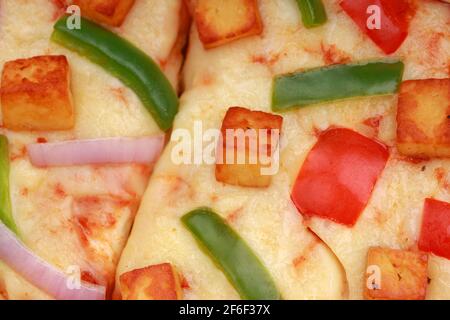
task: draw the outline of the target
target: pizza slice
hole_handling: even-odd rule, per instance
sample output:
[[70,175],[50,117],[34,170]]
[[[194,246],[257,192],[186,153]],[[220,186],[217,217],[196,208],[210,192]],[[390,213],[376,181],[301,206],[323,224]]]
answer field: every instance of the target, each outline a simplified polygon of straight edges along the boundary
[[[448,142],[445,132],[448,125],[448,36],[447,21],[449,6],[439,1],[418,2],[415,7],[408,1],[377,1],[390,24],[382,30],[388,39],[359,25],[366,13],[350,1],[313,1],[324,6],[306,6],[304,1],[242,1],[229,7],[218,1],[191,1],[194,22],[184,74],[185,90],[170,142],[161,159],[146,191],[131,234],[117,269],[115,297],[126,299],[237,299],[307,299],[364,299],[449,299],[449,271],[444,226],[434,235],[430,232],[447,213],[447,205],[423,207],[427,198],[448,202],[448,172],[450,165],[445,153]],[[263,159],[276,163],[278,151],[279,161],[269,178],[262,174]],[[279,139],[269,140],[267,133],[281,128]],[[248,144],[239,149],[239,137]],[[231,129],[231,138],[226,143],[227,129]],[[416,136],[417,129],[423,130],[424,136]],[[259,18],[264,30],[259,30]]]
[[[105,299],[111,296],[118,259],[125,244],[144,190],[165,141],[165,133],[170,127],[178,106],[179,74],[182,62],[182,52],[190,20],[182,0],[164,1],[54,1],[50,0],[18,1],[2,0],[0,4],[0,37],[2,44],[0,63],[2,74],[1,89],[2,125],[2,207],[0,215],[2,226],[0,240],[0,296],[5,299]],[[136,58],[144,70],[134,69],[123,70],[124,59]],[[76,51],[81,47],[67,31],[84,32],[84,52]],[[81,22],[81,29],[69,28],[71,19]],[[108,43],[99,43],[100,34],[106,35]],[[155,80],[150,88],[141,85],[150,79]],[[129,82],[139,72],[142,77],[140,81]],[[161,109],[161,103],[168,102],[167,109]],[[158,93],[164,101],[154,100]],[[118,49],[108,52],[111,44]],[[98,60],[99,48],[103,57]]]

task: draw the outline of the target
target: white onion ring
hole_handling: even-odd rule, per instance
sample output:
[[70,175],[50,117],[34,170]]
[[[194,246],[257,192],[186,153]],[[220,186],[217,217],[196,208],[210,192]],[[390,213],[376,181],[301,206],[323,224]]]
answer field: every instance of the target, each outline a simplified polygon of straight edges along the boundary
[[105,300],[105,287],[96,285],[89,285],[82,282],[78,288],[70,289],[68,285],[69,278],[66,274],[49,264],[25,247],[17,237],[0,221],[0,260],[4,262],[30,282],[55,298],[59,300]]
[[164,135],[138,138],[111,138],[87,140],[75,140],[52,143],[41,143],[31,144],[26,147],[32,164],[37,167],[60,166],[67,166],[91,164],[115,164],[130,163],[149,164],[156,161],[161,152],[164,145]]

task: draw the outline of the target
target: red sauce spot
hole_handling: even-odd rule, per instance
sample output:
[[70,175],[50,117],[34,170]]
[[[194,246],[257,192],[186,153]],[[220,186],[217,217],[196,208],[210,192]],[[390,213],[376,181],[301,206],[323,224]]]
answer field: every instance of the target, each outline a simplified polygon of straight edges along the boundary
[[3,299],[8,300],[9,300],[9,295],[5,284],[3,280],[1,278],[0,281],[0,295]]
[[152,171],[152,167],[147,165],[139,165],[138,168],[140,173],[143,177],[148,178],[150,175]]
[[39,137],[36,139],[37,143],[46,143],[49,141],[44,137]]
[[374,218],[377,224],[382,225],[386,223],[386,221],[391,217],[387,214],[385,214],[377,209],[376,209],[375,213]]
[[189,289],[191,288],[188,281],[184,276],[185,275],[180,275],[181,281],[181,288],[184,289]]
[[307,259],[311,254],[315,248],[321,241],[315,234],[314,240],[311,241],[301,254],[294,259],[292,263],[293,263],[294,268],[296,268],[300,267],[303,263],[307,261]]
[[306,261],[306,258],[304,256],[300,256],[296,258],[293,261],[293,265],[296,269],[297,268]]
[[[126,199],[117,198],[116,200],[115,198],[115,204],[119,207],[123,208],[124,207],[132,206],[133,205],[135,201]],[[113,197],[112,195],[111,197]]]
[[61,183],[57,183],[54,188],[54,192],[57,196],[62,198],[66,196],[67,195]]
[[321,135],[322,132],[323,131],[318,128],[314,126],[312,130],[312,135],[317,138]]
[[382,121],[383,116],[379,115],[379,116],[372,117],[367,119],[363,122],[364,124],[373,128],[378,128],[380,124],[381,119]]
[[78,223],[83,229],[87,235],[92,235],[94,231],[102,231],[106,228],[111,228],[116,224],[117,220],[115,216],[118,208],[130,207],[133,211],[135,203],[131,200],[127,200],[112,196],[110,197],[85,196],[83,197],[75,198],[73,203],[72,210],[73,214],[76,218]]
[[229,214],[227,215],[226,219],[230,222],[235,222],[239,217],[242,212],[243,208],[244,207],[241,207],[233,211]]
[[23,196],[27,196],[28,194],[28,190],[29,192],[28,188],[24,187],[26,188],[22,188],[20,192],[21,195]]
[[165,176],[164,179],[166,179],[169,184],[169,190],[168,195],[174,197],[176,197],[178,201],[179,200],[181,196],[186,196],[192,199],[196,196],[192,187],[187,181],[180,177],[176,176]]
[[19,153],[12,153],[10,156],[10,160],[13,161],[25,158],[27,154],[27,151],[26,146],[22,146],[24,147],[21,147]]
[[347,63],[351,61],[350,57],[344,52],[336,47],[333,43],[333,45],[327,45],[322,42],[321,43],[321,50],[323,57],[323,59],[326,65],[339,64]]
[[92,234],[91,229],[89,223],[89,219],[86,217],[80,216],[82,217],[77,217],[77,221],[81,227],[83,232],[85,236],[89,236]]
[[445,189],[450,190],[450,183],[447,179],[446,177],[447,173],[445,169],[441,167],[437,168],[434,170],[435,176],[438,181],[440,186]]
[[89,245],[89,240],[87,236],[86,231],[83,226],[79,219],[77,218],[73,225],[81,244],[86,247],[90,246]]
[[208,86],[214,83],[214,76],[207,72],[201,76],[201,84],[205,86]]
[[363,121],[363,124],[370,127],[374,129],[375,136],[378,136],[380,123],[382,121],[383,117],[382,115],[377,115],[379,116],[372,117],[367,119]]
[[87,271],[82,271],[81,274],[81,279],[82,281],[97,285],[101,284],[96,280],[96,279],[91,272]]
[[424,158],[418,157],[412,157],[404,156],[400,156],[399,155],[398,160],[406,162],[413,164],[420,164],[424,162],[426,162],[430,160],[428,157],[422,157]]
[[110,88],[111,91],[119,101],[121,101],[124,105],[128,107],[129,105],[128,101],[125,96],[125,88],[121,87],[117,87],[119,88]]
[[253,55],[252,58],[252,62],[255,63],[262,64],[266,64],[267,62],[267,60],[265,56],[261,55]]
[[441,39],[445,38],[444,37],[444,33],[440,32],[435,32],[437,33],[432,33],[430,37],[429,38],[427,45],[427,58],[429,62],[436,61],[438,56],[441,49],[441,44],[440,46]]
[[254,55],[251,57],[251,61],[254,63],[261,64],[265,65],[272,66],[278,61],[280,57],[280,53],[276,53],[278,54],[270,54],[270,56],[268,57],[264,55]]
[[168,62],[168,60],[166,59],[158,59],[158,62],[162,70],[164,70]]

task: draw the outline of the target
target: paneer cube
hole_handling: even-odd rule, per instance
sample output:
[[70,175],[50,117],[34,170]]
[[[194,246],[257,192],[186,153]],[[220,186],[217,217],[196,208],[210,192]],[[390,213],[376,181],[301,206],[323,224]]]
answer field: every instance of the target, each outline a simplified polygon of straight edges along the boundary
[[79,6],[81,10],[82,15],[91,19],[97,22],[106,24],[114,27],[118,27],[122,25],[126,17],[134,4],[135,0],[74,0],[74,4]]
[[119,279],[121,294],[123,300],[178,300],[182,299],[182,292],[180,276],[172,265],[167,263],[156,265],[152,265],[144,268],[132,270],[121,275]]
[[261,34],[263,27],[260,16],[258,5],[256,0],[197,0],[194,14],[199,36],[205,48],[213,48],[244,37]]
[[403,155],[422,158],[437,157],[450,157],[450,78],[445,79],[431,79],[406,81],[401,84],[398,106],[397,121],[397,145],[399,152]]
[[223,121],[221,131],[221,137],[218,148],[216,168],[215,172],[216,180],[227,184],[248,187],[269,187],[271,180],[271,176],[276,173],[273,169],[277,169],[277,163],[278,159],[274,157],[274,153],[278,147],[283,118],[280,116],[258,111],[253,111],[239,107],[232,107],[227,112]]
[[369,249],[367,259],[366,280],[364,283],[364,298],[374,300],[421,300],[425,299],[426,289],[428,282],[427,271],[428,261],[428,257],[426,253],[401,250],[397,250],[386,248],[374,247]]
[[74,127],[74,111],[70,87],[70,70],[66,56],[38,56],[36,57],[6,62],[3,69],[1,87],[1,102],[3,117],[3,125],[7,128],[13,130],[40,130],[44,131],[57,130],[66,130]]

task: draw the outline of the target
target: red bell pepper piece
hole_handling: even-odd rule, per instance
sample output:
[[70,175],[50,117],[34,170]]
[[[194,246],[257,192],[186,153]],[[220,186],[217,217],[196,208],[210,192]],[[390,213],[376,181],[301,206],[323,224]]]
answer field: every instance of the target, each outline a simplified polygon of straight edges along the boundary
[[[349,16],[350,16],[363,32],[367,34],[377,46],[383,50],[386,54],[390,54],[394,52],[399,48],[406,38],[408,34],[409,22],[415,11],[411,1],[405,0],[344,0],[339,4]],[[368,20],[372,14],[368,9],[372,5],[380,7],[380,17],[381,23],[379,29],[373,28],[369,29],[368,24]]]
[[329,129],[319,136],[318,141],[309,154],[302,167],[296,181],[291,194],[291,198],[300,212],[308,216],[315,215],[349,226],[353,226],[367,204],[375,184],[384,168],[389,156],[388,147],[348,129]]
[[426,252],[430,252],[450,260],[450,203],[449,203],[429,198],[425,200],[422,224],[419,242],[419,249]]

